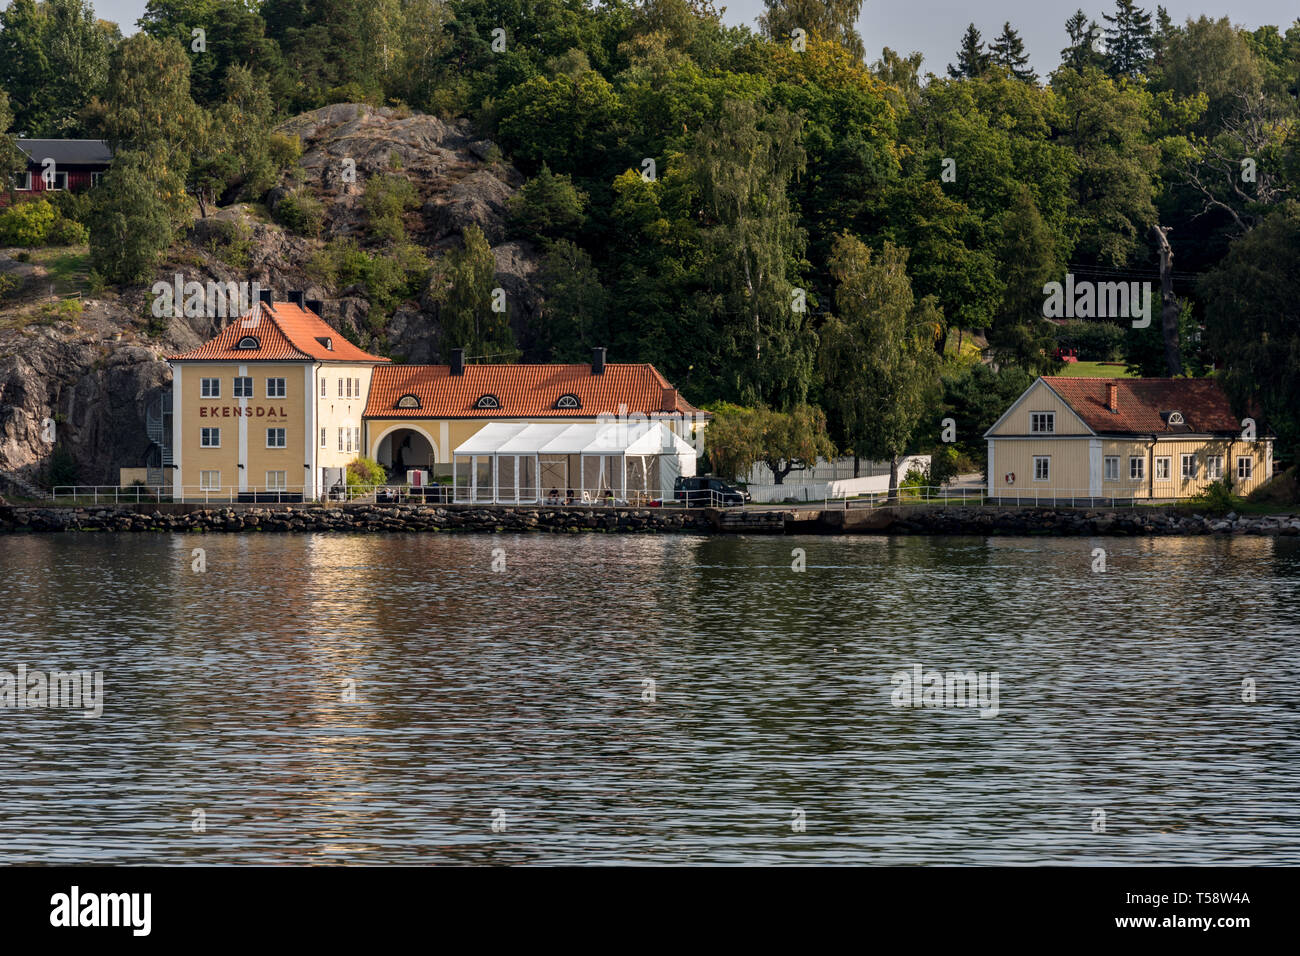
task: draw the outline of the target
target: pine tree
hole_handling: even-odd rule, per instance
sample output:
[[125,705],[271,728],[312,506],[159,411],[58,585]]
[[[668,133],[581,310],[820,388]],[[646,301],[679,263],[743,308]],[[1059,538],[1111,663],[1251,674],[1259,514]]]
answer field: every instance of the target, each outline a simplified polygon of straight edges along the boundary
[[971,22],[963,36],[958,53],[957,65],[948,64],[949,75],[955,79],[966,78],[973,78],[983,75],[990,65],[990,53],[985,49],[980,31]]
[[1078,9],[1066,22],[1065,26],[1071,44],[1061,51],[1062,62],[1065,67],[1080,71],[1089,66],[1101,66],[1105,59],[1096,47],[1100,34],[1099,25],[1094,21],[1090,21],[1082,9]]
[[1116,12],[1114,16],[1103,14],[1103,19],[1110,25],[1105,28],[1108,64],[1111,75],[1136,77],[1143,72],[1151,56],[1153,36],[1151,14],[1137,7],[1132,0],[1116,0]]
[[1025,52],[1023,40],[1009,22],[1005,22],[1002,33],[991,44],[989,54],[991,63],[1005,68],[1014,78],[1028,82],[1036,82],[1038,76],[1029,66],[1029,57]]

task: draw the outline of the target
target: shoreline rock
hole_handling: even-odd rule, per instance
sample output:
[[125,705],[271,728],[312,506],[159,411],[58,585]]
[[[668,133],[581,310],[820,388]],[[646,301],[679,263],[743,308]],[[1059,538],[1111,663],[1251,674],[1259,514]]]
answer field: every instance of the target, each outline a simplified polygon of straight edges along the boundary
[[833,535],[859,533],[876,534],[976,536],[1035,536],[1300,535],[1300,515],[1217,516],[1136,510],[1114,511],[1054,509],[944,508],[898,508],[848,514],[873,520],[846,527],[843,512],[719,511],[708,509],[615,509],[394,505],[322,505],[206,507],[198,504],[148,504],[95,507],[0,506],[0,533],[91,532],[217,533],[229,532],[360,533],[458,532],[465,533],[573,533],[808,534]]

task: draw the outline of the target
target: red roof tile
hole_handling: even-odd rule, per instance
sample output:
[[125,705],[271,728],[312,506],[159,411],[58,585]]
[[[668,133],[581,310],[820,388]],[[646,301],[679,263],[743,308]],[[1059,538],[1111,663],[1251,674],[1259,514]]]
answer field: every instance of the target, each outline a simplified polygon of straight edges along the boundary
[[[375,368],[364,418],[589,418],[602,414],[617,415],[624,404],[628,414],[674,412],[708,416],[684,400],[651,364],[607,364],[603,374],[593,376],[590,365],[517,364],[513,365],[466,365],[462,375],[451,376],[449,366],[398,365]],[[398,400],[405,395],[416,395],[420,408],[396,408]],[[558,400],[572,394],[580,402],[580,408],[556,408]],[[478,408],[477,403],[486,394],[496,397],[499,407],[492,409]]]
[[[366,362],[387,363],[389,359],[369,354],[352,344],[314,313],[289,302],[280,302],[269,305],[258,301],[247,315],[234,321],[208,342],[186,353],[170,356],[169,360],[201,361],[205,360],[252,361],[297,361],[316,360],[336,362]],[[247,336],[255,337],[259,347],[255,349],[237,347],[240,340]],[[331,348],[327,348],[322,339],[328,340]]]
[[[1056,392],[1094,432],[1109,434],[1121,433],[1156,434],[1240,432],[1242,427],[1219,383],[1212,379],[1174,379],[1162,378],[1116,379],[1044,376],[1043,381]],[[1117,414],[1108,408],[1111,384],[1117,385]],[[1170,425],[1167,420],[1169,412],[1182,413],[1186,425]]]

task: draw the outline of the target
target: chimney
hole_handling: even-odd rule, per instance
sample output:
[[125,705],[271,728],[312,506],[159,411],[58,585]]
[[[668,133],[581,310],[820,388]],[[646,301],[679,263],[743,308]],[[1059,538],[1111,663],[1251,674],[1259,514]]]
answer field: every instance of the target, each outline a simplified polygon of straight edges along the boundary
[[268,305],[273,304],[273,289],[259,288],[259,297],[261,302]]
[[1114,382],[1109,383],[1108,407],[1111,412],[1116,414],[1119,412],[1118,401],[1118,384]]
[[290,290],[287,295],[287,300],[301,309],[304,307],[304,292],[301,290]]
[[597,347],[593,349],[592,370],[592,375],[600,375],[604,374],[606,366],[606,348],[602,347]]
[[460,348],[451,350],[450,370],[450,374],[454,376],[460,376],[464,374],[464,350]]
[[319,317],[323,318],[323,301],[319,300],[305,300],[305,308]]
[[662,392],[661,412],[674,412],[677,408],[677,401],[678,393],[675,388],[664,388]]

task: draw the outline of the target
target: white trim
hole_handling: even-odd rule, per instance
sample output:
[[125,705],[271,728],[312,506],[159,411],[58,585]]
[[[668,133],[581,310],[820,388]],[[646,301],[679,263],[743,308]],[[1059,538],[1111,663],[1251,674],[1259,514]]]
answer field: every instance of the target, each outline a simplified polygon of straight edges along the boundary
[[[986,493],[992,495],[995,489],[996,480],[995,459],[995,439],[988,438],[987,470]],[[626,468],[624,465],[624,488],[626,488]]]
[[[1042,482],[1049,483],[1052,481],[1051,474],[1051,455],[1034,455],[1032,458],[1032,473],[1031,480],[1034,482]],[[1046,462],[1045,477],[1041,478],[1038,477],[1038,463],[1041,461]]]
[[[239,406],[241,410],[238,425],[238,465],[236,470],[237,478],[237,488],[239,492],[248,492],[248,421],[247,414],[248,398],[239,398]],[[246,364],[237,367],[237,373],[239,377],[248,377]]]
[[[288,440],[287,427],[283,426],[270,426],[266,428],[266,439],[265,449],[286,450],[288,447],[287,438]],[[271,440],[273,432],[284,432],[284,444],[272,444]]]
[[304,387],[305,391],[304,408],[304,432],[305,454],[303,481],[303,498],[305,502],[315,498],[315,481],[317,461],[317,443],[318,439],[315,414],[317,402],[315,382],[320,366],[309,364],[304,366]]
[[[1039,376],[989,429],[984,433],[983,437],[990,438],[1009,416],[1023,403],[1039,384],[1046,388],[1073,414],[1080,425],[1086,429],[1086,435],[1096,436],[1097,434],[1079,415],[1073,408],[1071,404],[1066,400],[1047,383],[1043,377]],[[1058,432],[1050,437],[1072,438],[1085,437],[1081,435],[1066,435]],[[1031,436],[1036,441],[1046,436],[1040,434]]]
[[1103,466],[1103,451],[1101,439],[1093,438],[1089,440],[1089,496],[1095,498],[1101,497],[1104,477]]
[[[430,434],[422,427],[412,424],[400,424],[390,426],[375,437],[367,436],[370,446],[370,453],[366,456],[378,462],[378,448],[383,439],[397,430],[408,429],[415,431],[424,437],[428,442],[433,452],[435,461],[431,462],[431,466],[441,461],[447,461],[440,454],[438,446]],[[442,422],[444,429],[447,423]],[[363,449],[358,449],[359,454]]]
[[440,445],[434,447],[438,448],[440,460],[445,462],[452,460],[451,449],[449,443],[449,422],[444,419],[439,424],[439,439]]
[[182,479],[183,406],[182,401],[182,365],[170,363],[173,374],[173,406],[172,447],[174,467],[172,471],[173,490],[175,494],[180,494],[179,489],[183,488]]

